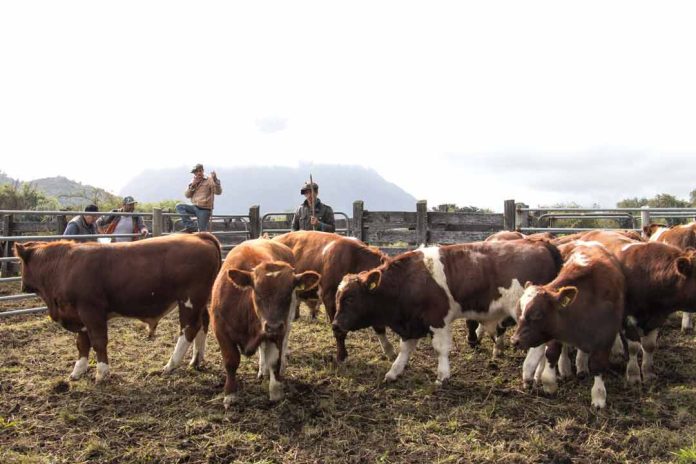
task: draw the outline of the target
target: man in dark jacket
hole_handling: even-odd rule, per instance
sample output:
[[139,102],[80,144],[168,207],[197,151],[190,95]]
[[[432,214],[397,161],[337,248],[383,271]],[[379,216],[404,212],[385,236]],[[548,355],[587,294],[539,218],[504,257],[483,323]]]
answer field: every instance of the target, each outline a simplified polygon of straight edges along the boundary
[[[292,223],[292,231],[303,230],[313,230],[327,232],[335,232],[335,221],[333,211],[331,207],[321,202],[318,197],[318,184],[306,182],[301,189],[301,194],[305,196],[305,200],[296,210]],[[311,201],[314,201],[313,215],[309,205]]]
[[[98,233],[95,222],[97,219],[98,215],[85,214],[74,217],[67,225],[63,234],[64,236],[77,235],[94,235]],[[84,212],[97,212],[98,208],[95,204],[90,204],[85,208]],[[94,241],[92,238],[88,241]]]
[[[143,221],[142,216],[132,216],[110,215],[99,218],[96,223],[99,230],[105,234],[140,234],[141,237],[146,237],[149,232]],[[127,196],[123,198],[123,206],[119,209],[112,210],[112,212],[124,212],[129,213],[134,211],[136,202],[132,196]],[[133,241],[138,239],[139,237],[119,237],[112,239],[112,242]]]

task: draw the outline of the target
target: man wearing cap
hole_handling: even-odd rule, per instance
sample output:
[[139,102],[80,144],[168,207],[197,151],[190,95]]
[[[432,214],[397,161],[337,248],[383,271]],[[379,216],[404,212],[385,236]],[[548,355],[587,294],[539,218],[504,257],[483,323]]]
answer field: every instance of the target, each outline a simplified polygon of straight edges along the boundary
[[[292,231],[303,230],[313,230],[327,232],[335,232],[335,221],[333,211],[331,207],[321,202],[318,197],[318,184],[306,182],[301,189],[300,193],[305,196],[305,200],[297,209],[293,218],[292,227]],[[314,200],[314,213],[313,215],[309,205]]]
[[[77,235],[93,235],[98,233],[98,231],[95,222],[97,219],[98,215],[93,215],[83,214],[75,217],[68,223],[63,234],[64,236]],[[84,208],[84,212],[98,212],[98,206],[91,204]],[[90,239],[84,241],[96,241],[96,239]]]
[[191,205],[181,203],[176,205],[176,210],[180,215],[185,228],[183,232],[195,232],[196,230],[190,216],[196,215],[198,223],[198,231],[208,231],[214,203],[214,195],[220,195],[222,191],[220,180],[217,177],[215,171],[210,171],[210,177],[205,177],[203,165],[197,163],[191,171],[194,176],[191,182],[184,193],[185,197],[191,199]]
[[[98,219],[96,223],[100,231],[105,234],[139,234],[141,237],[122,237],[112,238],[112,242],[127,242],[136,240],[147,236],[149,232],[143,221],[142,216],[132,216],[108,215]],[[111,212],[122,212],[129,213],[133,212],[136,202],[132,196],[125,196],[123,200],[121,208],[112,210]]]

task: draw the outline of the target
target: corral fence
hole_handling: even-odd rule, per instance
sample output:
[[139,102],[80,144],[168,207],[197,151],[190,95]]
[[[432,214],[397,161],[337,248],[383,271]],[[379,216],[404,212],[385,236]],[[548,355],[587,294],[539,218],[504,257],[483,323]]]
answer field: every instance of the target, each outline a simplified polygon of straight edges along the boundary
[[[507,200],[504,204],[503,213],[428,211],[426,200],[417,202],[415,211],[371,211],[366,209],[363,201],[354,201],[352,218],[341,212],[336,212],[336,233],[351,236],[378,247],[388,254],[393,255],[415,248],[423,244],[448,244],[479,241],[500,230],[518,230],[524,233],[547,232],[565,234],[594,229],[598,227],[558,227],[559,221],[581,224],[587,220],[602,221],[602,228],[630,229],[638,231],[653,221],[688,221],[696,218],[696,208],[625,208],[603,209],[575,208],[530,208],[525,204]],[[69,218],[81,213],[61,211],[21,211],[7,210],[1,212],[0,244],[3,250],[0,259],[0,283],[18,281],[18,259],[13,256],[13,243],[21,241],[61,239]],[[267,234],[271,236],[290,231],[293,213],[267,213],[262,216],[258,205],[250,206],[248,215],[226,215],[214,214],[211,218],[211,231],[221,242],[224,254],[242,241]],[[151,212],[119,213],[99,212],[94,215],[142,216],[152,236],[168,235],[183,230],[178,214],[155,209]],[[46,311],[45,305],[36,308],[0,310],[0,317],[18,314],[27,314]],[[4,295],[0,292],[0,303],[35,298],[35,294]],[[70,239],[108,239],[118,237],[132,237],[138,234],[71,236]]]

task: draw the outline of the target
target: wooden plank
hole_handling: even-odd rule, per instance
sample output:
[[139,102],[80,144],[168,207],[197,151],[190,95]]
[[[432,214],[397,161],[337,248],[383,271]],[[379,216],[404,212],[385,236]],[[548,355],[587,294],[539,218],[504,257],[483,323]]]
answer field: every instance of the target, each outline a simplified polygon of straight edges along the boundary
[[439,231],[462,232],[487,232],[491,233],[503,230],[502,224],[459,224],[461,225],[454,224],[449,225],[441,225],[430,227],[430,231]]
[[481,241],[488,237],[492,233],[488,232],[462,232],[440,231],[431,231],[431,243],[436,244],[446,244],[465,243],[477,241]]
[[419,245],[425,245],[429,242],[428,221],[427,201],[422,200],[417,202],[416,231],[416,240]]
[[353,237],[363,241],[365,237],[364,222],[364,202],[360,200],[353,202]]
[[384,211],[365,211],[363,222],[367,224],[377,224],[381,223],[402,224],[406,223],[415,225],[417,221],[417,216],[416,212],[406,212]]
[[381,247],[380,250],[384,253],[388,255],[393,257],[414,249],[417,249],[414,247],[410,247],[406,248],[402,247]]
[[386,231],[372,232],[368,231],[365,242],[372,245],[381,244],[407,243],[409,245],[416,246],[416,236],[415,231]]
[[502,229],[504,222],[504,218],[503,214],[475,213],[456,213],[428,212],[428,223],[430,226],[447,225],[478,224],[488,224],[497,225]]
[[513,231],[515,230],[515,219],[516,215],[515,200],[504,200],[504,230]]

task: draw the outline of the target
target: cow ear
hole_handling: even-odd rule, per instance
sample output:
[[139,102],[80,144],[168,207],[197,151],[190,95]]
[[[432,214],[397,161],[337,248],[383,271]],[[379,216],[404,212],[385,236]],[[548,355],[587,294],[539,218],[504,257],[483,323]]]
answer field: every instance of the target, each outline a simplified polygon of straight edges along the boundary
[[690,277],[692,273],[692,264],[690,259],[686,257],[682,256],[676,259],[676,266],[678,273],[682,274],[685,277]]
[[526,281],[526,282],[524,286],[525,289],[530,288],[528,287],[532,286],[532,282],[530,281]]
[[319,274],[313,271],[307,271],[300,274],[295,274],[295,290],[300,291],[305,291],[313,289],[317,286],[320,278]]
[[558,293],[559,295],[558,300],[561,308],[564,309],[571,305],[573,303],[579,292],[576,286],[568,286],[560,288]]
[[253,275],[251,272],[238,269],[230,269],[228,272],[228,277],[232,282],[236,286],[241,289],[249,288],[253,288]]
[[378,288],[381,282],[382,273],[378,270],[373,270],[367,274],[365,279],[365,283],[369,291],[373,291]]
[[21,259],[25,264],[28,263],[30,257],[32,253],[33,249],[24,245],[20,243],[15,243],[14,250],[15,256]]

